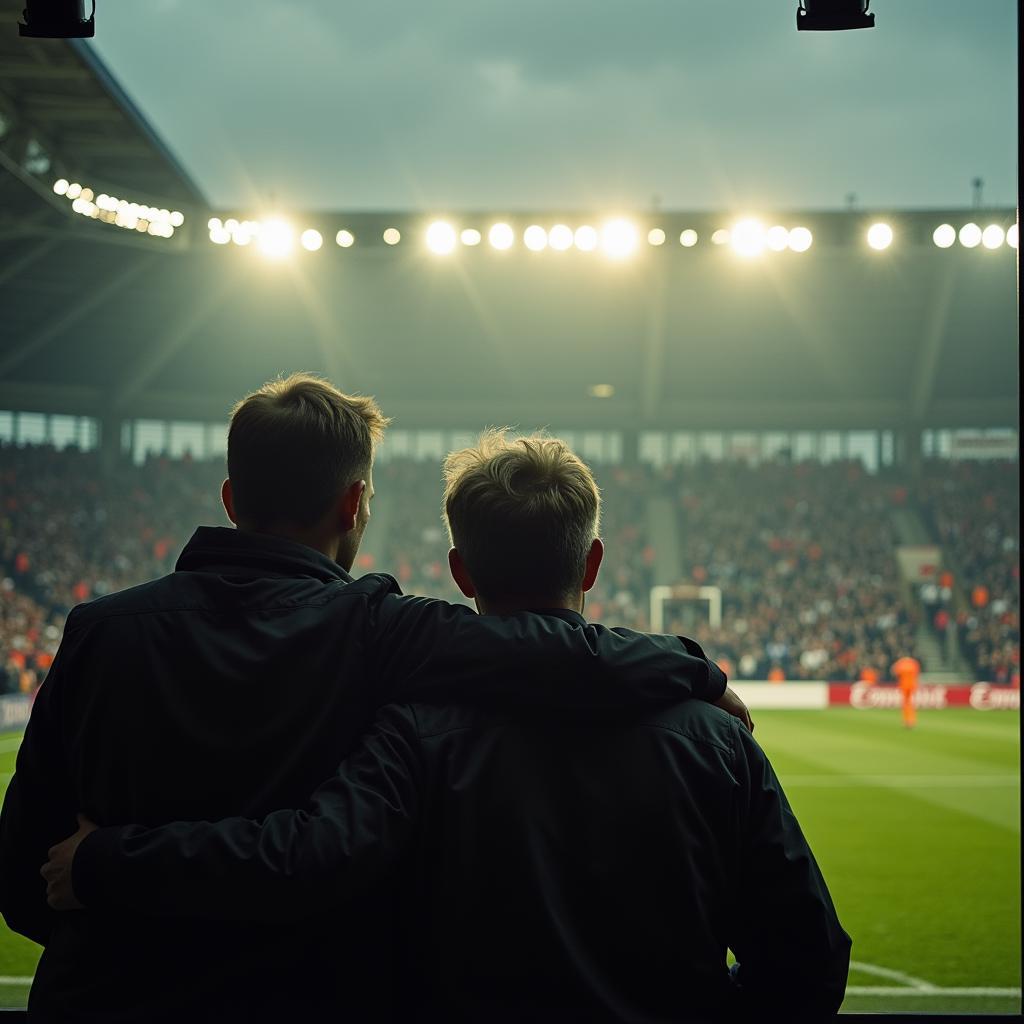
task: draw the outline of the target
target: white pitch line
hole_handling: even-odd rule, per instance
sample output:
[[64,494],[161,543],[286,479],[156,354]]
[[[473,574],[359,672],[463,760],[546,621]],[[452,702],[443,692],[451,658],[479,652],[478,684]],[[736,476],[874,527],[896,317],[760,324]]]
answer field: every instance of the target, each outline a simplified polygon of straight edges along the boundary
[[936,988],[936,986],[924,980],[894,969],[868,963],[851,960],[849,965],[851,970],[899,982],[914,989],[928,991]]

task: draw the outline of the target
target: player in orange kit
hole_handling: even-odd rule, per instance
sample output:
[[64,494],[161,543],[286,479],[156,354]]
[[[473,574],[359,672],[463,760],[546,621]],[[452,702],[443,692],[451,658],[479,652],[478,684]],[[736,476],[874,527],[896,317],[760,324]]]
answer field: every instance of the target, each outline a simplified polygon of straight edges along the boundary
[[914,706],[914,696],[916,692],[921,669],[920,663],[912,657],[904,656],[899,659],[893,664],[892,669],[903,697],[902,706],[902,714],[904,726],[909,729],[913,728],[916,724],[916,710]]

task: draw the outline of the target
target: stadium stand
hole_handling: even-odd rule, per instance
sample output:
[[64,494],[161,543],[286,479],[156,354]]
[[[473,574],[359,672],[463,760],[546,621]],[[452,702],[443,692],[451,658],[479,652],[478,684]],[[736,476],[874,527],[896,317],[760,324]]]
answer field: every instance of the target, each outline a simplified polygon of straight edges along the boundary
[[[689,582],[719,586],[723,594],[723,621],[714,629],[702,615],[677,609],[667,628],[692,634],[738,679],[765,679],[776,668],[787,679],[855,680],[869,666],[884,680],[896,658],[908,653],[923,659],[914,642],[919,606],[899,583],[891,511],[905,499],[892,474],[870,474],[856,461],[749,464],[705,461],[686,466],[605,466],[598,473],[603,492],[606,563],[589,601],[588,615],[611,624],[649,629],[649,593],[654,584]],[[30,692],[42,678],[57,646],[64,617],[74,604],[166,573],[195,525],[226,522],[217,497],[223,462],[150,457],[138,465],[124,461],[111,475],[100,474],[97,453],[40,446],[0,445],[0,663],[6,692]],[[971,603],[955,613],[976,678],[1006,684],[1019,672],[1019,602],[1016,467],[944,463],[932,464],[914,492],[932,514],[935,541],[954,554]],[[449,577],[446,559],[448,544],[440,513],[441,473],[437,461],[400,458],[381,462],[375,485],[388,514],[370,527],[387,531],[357,563],[356,571],[390,571],[407,592],[464,601]],[[681,556],[681,577],[667,579],[645,528],[649,505],[658,496],[672,500]]]

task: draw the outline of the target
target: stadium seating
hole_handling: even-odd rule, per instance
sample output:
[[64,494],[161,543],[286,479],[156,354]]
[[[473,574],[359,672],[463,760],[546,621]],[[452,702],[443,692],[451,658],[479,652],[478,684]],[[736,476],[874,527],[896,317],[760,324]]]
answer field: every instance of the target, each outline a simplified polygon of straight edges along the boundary
[[[723,592],[722,625],[715,629],[691,610],[669,606],[665,628],[694,635],[735,679],[766,678],[772,670],[788,679],[854,680],[868,666],[884,680],[894,659],[915,651],[915,629],[923,607],[900,587],[894,554],[898,538],[891,522],[891,509],[907,500],[905,487],[884,475],[867,474],[859,462],[781,462],[751,466],[743,462],[706,462],[657,468],[647,465],[598,466],[607,557],[597,585],[588,598],[588,615],[612,625],[649,628],[649,591],[654,584],[687,582],[716,586]],[[100,476],[95,453],[0,444],[0,692],[31,692],[53,659],[67,612],[77,603],[167,572],[196,523],[226,523],[217,495],[223,464],[159,457]],[[1016,466],[943,462],[928,463],[912,494],[923,519],[951,558],[956,587],[937,587],[929,616],[947,608],[959,626],[965,650],[979,679],[1009,683],[1019,671],[1019,589]],[[378,465],[375,485],[387,507],[384,536],[373,539],[379,562],[362,555],[355,569],[393,572],[406,592],[462,600],[446,569],[447,538],[440,513],[441,477],[438,462],[396,458]],[[678,564],[668,571],[646,532],[648,503],[657,495],[674,509]]]

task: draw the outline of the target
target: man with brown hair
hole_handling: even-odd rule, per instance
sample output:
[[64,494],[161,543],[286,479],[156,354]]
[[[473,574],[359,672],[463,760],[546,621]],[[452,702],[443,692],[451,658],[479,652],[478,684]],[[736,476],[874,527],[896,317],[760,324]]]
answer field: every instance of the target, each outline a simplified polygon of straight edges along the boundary
[[173,921],[157,921],[145,901],[123,910],[58,916],[48,907],[39,868],[49,847],[73,828],[77,810],[102,823],[134,821],[153,826],[181,819],[216,819],[235,814],[257,817],[300,802],[346,756],[378,707],[394,699],[450,699],[468,691],[485,698],[618,708],[697,696],[719,699],[726,680],[694,644],[525,614],[496,618],[437,601],[401,596],[391,577],[348,575],[371,510],[373,452],[387,422],[372,399],[348,396],[316,377],[298,375],[268,384],[236,406],[230,423],[224,505],[238,529],[199,527],[170,575],[78,607],[69,616],[59,653],[36,701],[0,819],[0,906],[9,926],[45,946],[29,1000],[35,1019],[126,1021],[279,1019],[336,1017],[341,1008],[360,1021],[386,1013],[392,925],[388,891],[368,893],[347,908],[344,921],[324,914],[292,926],[205,921],[201,912]]
[[[204,914],[215,920],[289,921],[331,906],[343,922],[351,895],[400,864],[404,964],[397,1020],[463,1022],[614,1022],[831,1019],[843,999],[850,949],[815,861],[766,758],[745,726],[709,704],[685,700],[655,709],[539,706],[508,699],[394,704],[380,712],[370,733],[302,811],[278,811],[261,819],[81,830],[54,851],[44,872],[55,907],[146,908],[159,915]],[[444,506],[453,544],[448,559],[455,579],[486,619],[535,609],[548,621],[583,627],[584,596],[596,579],[604,550],[597,531],[601,500],[591,472],[560,440],[544,437],[513,439],[492,431],[476,447],[448,456]],[[729,972],[726,948],[733,949],[742,967]],[[568,676],[548,683],[554,693],[573,682]]]

